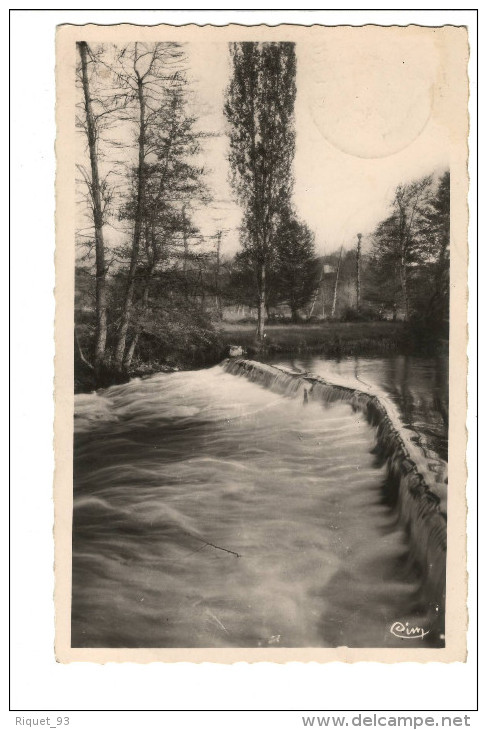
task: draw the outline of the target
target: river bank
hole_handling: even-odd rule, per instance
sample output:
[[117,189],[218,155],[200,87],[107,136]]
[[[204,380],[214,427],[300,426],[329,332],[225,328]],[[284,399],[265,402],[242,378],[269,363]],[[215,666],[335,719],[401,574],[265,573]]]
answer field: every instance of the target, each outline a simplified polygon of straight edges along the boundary
[[166,352],[164,357],[155,357],[146,349],[133,363],[129,370],[123,373],[117,373],[108,367],[95,379],[93,371],[86,367],[75,349],[75,393],[88,393],[98,388],[126,382],[135,377],[144,377],[159,372],[170,372],[199,369],[214,366],[227,356],[231,346],[240,346],[246,355],[264,360],[279,354],[288,355],[315,355],[334,359],[351,356],[366,357],[414,354],[438,355],[448,351],[445,342],[421,336],[416,329],[403,322],[380,321],[374,322],[333,322],[308,324],[274,323],[267,324],[264,348],[258,348],[255,338],[255,322],[239,323],[223,322],[216,325],[210,341],[205,344],[205,348],[195,352],[179,348]]
[[[353,355],[377,355],[402,352],[411,346],[408,340],[409,330],[403,322],[378,321],[380,322],[335,322],[288,324],[270,324],[266,325],[265,350],[269,353],[313,353],[328,357],[337,357]],[[252,354],[255,350],[255,325],[251,323],[223,323],[220,334],[227,345],[236,344],[240,345]]]

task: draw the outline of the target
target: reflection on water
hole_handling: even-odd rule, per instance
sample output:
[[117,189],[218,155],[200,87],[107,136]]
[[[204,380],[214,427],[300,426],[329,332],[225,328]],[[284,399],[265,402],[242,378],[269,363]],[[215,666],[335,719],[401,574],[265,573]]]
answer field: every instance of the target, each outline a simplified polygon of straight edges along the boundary
[[[373,457],[374,431],[348,405],[340,403],[329,406],[282,396],[216,368],[204,371],[158,375],[93,394],[76,396],[72,643],[75,647],[263,647],[404,646],[389,630],[394,620],[422,626],[427,621],[418,574],[408,560],[407,538],[383,497],[384,469],[378,468]],[[421,645],[437,642],[433,626]]]
[[384,358],[370,358],[350,357],[339,360],[332,360],[319,357],[275,357],[271,360],[275,364],[280,364],[294,369],[310,371],[333,380],[334,375],[356,379],[358,388],[373,386],[385,392],[397,405],[404,421],[404,425],[415,432],[413,439],[424,449],[431,451],[440,456],[446,462],[448,458],[448,357],[428,358],[405,356],[396,356]]

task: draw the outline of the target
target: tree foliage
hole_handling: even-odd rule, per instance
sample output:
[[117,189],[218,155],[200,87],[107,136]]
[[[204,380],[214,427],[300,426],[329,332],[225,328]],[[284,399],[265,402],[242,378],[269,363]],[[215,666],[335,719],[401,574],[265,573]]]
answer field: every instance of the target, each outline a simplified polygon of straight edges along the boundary
[[314,246],[314,236],[308,227],[296,218],[293,213],[289,212],[282,215],[276,232],[276,259],[275,263],[276,297],[280,303],[287,304],[291,311],[293,321],[299,321],[299,311],[308,305],[316,289],[318,282],[318,272]]
[[[167,326],[168,312],[172,308],[175,323],[182,296],[194,310],[198,307],[191,282],[195,266],[187,263],[196,261],[200,236],[192,220],[192,207],[209,198],[204,183],[204,171],[199,160],[203,134],[196,129],[196,119],[188,112],[189,86],[185,73],[183,47],[175,43],[133,43],[120,47],[97,46],[92,49],[81,42],[78,84],[80,102],[77,123],[88,141],[90,168],[80,159],[78,167],[81,175],[79,190],[86,185],[87,195],[78,199],[86,206],[85,219],[92,224],[78,229],[80,247],[87,252],[78,258],[78,268],[93,272],[96,296],[94,312],[97,323],[94,352],[91,344],[83,349],[103,369],[128,370],[147,330],[147,322],[157,323],[160,311],[165,313],[159,324],[160,331]],[[120,243],[108,247],[102,238],[107,225],[116,230]],[[100,351],[100,321],[105,326],[103,347]],[[173,272],[172,277],[160,279],[162,272]],[[164,292],[160,284],[162,279],[170,289]],[[171,306],[160,306],[162,296]],[[173,297],[175,286],[179,297]],[[159,286],[154,282],[159,275]]]
[[369,285],[369,295],[406,319],[422,317],[436,318],[444,323],[448,317],[449,277],[450,175],[447,170],[435,185],[431,176],[398,187],[395,192],[391,214],[377,226],[372,239],[371,271],[372,287]]
[[233,72],[227,95],[225,113],[229,124],[230,152],[229,156],[232,172],[232,184],[238,200],[244,209],[243,245],[254,268],[258,302],[258,335],[262,340],[266,300],[266,282],[274,254],[277,227],[281,210],[289,206],[293,183],[292,172],[295,144],[294,116],[296,63],[295,48],[293,43],[266,43],[245,42],[231,44]]

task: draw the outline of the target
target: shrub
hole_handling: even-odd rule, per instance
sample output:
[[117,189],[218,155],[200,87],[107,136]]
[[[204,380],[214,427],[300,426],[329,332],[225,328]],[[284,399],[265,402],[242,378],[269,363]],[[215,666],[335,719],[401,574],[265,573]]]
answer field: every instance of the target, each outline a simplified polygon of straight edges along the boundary
[[345,322],[358,322],[375,321],[379,321],[383,318],[376,310],[370,307],[364,306],[359,310],[352,307],[348,307],[342,315],[341,320]]

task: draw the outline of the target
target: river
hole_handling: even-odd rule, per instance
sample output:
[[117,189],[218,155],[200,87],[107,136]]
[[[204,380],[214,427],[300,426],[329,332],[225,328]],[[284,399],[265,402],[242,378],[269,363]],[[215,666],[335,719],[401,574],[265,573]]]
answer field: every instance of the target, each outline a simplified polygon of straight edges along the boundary
[[[157,375],[75,398],[72,647],[383,647],[403,645],[389,630],[394,620],[419,625],[426,621],[427,608],[422,599],[420,575],[408,556],[408,538],[384,498],[385,469],[374,458],[374,430],[344,402],[325,406],[268,390],[216,367],[205,370]],[[405,369],[408,373],[406,392],[427,403],[435,396],[428,390],[435,377],[424,362],[405,368],[386,359],[334,362],[295,360],[286,364],[315,372],[338,368],[342,375],[373,379],[401,399]],[[409,426],[417,427],[423,409],[412,407]],[[432,438],[428,446],[444,450],[444,440]],[[440,645],[432,630],[423,645]]]
[[348,357],[335,360],[318,357],[275,356],[268,361],[274,364],[315,373],[333,382],[337,376],[344,379],[359,389],[367,391],[369,387],[386,395],[396,404],[402,417],[404,426],[414,433],[412,438],[426,453],[439,456],[444,461],[448,461],[448,357],[444,356],[432,358],[400,355],[383,358]]

